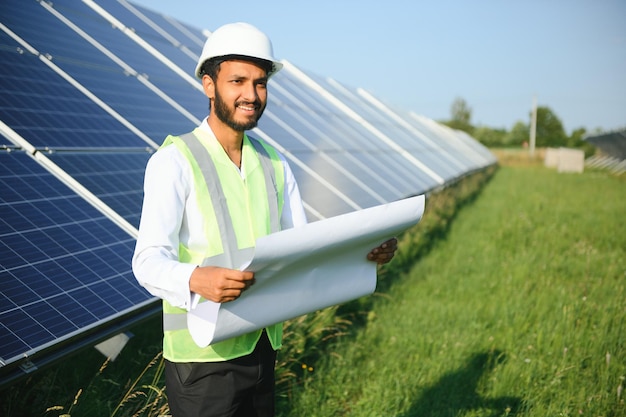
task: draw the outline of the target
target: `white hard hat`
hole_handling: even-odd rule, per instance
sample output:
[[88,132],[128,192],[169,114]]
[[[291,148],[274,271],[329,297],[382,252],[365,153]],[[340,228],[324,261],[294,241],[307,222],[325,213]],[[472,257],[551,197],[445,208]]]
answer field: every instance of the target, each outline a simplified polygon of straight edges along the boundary
[[216,57],[233,55],[244,56],[261,59],[272,62],[273,66],[272,70],[268,73],[268,78],[281,69],[283,65],[273,57],[273,50],[270,38],[251,24],[239,22],[224,25],[214,31],[208,38],[205,43],[200,57],[196,66],[195,73],[197,78],[202,79],[201,68],[206,60]]

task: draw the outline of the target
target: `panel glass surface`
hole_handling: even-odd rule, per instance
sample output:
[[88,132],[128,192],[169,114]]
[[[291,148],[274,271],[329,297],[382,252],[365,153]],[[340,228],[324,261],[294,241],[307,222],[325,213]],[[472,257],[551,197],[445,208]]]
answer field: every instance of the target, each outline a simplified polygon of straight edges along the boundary
[[458,140],[457,136],[453,134],[451,129],[441,129],[439,124],[435,123],[431,120],[424,117],[418,119],[409,114],[395,110],[400,114],[405,114],[405,120],[415,128],[419,130],[429,137],[433,137],[437,138],[437,143],[441,149],[443,154],[448,155],[454,158],[462,164],[462,172],[470,171],[475,168],[478,161],[481,160],[473,149],[466,146]]
[[[118,1],[107,1],[102,3],[102,6],[119,21],[127,27],[132,29],[136,33],[144,40],[154,47],[160,52],[178,64],[184,69],[190,69],[188,73],[192,74],[197,61],[193,59],[176,45],[166,38],[154,28],[149,25]],[[62,0],[59,2],[54,2],[73,8],[75,3],[71,0]],[[202,47],[191,43],[189,46],[191,50],[195,50],[198,57]],[[130,57],[124,57],[131,62],[136,62],[133,66],[138,68],[142,68],[142,63],[137,59],[131,61]],[[145,69],[149,68],[143,64]]]
[[99,153],[85,152],[57,152],[47,155],[50,159],[87,189],[94,194],[131,224],[138,229],[143,197],[143,180],[146,165],[151,153],[138,151],[133,153],[103,152]]
[[293,172],[298,182],[298,185],[303,195],[303,201],[317,212],[320,216],[309,216],[307,220],[313,221],[331,217],[342,214],[354,211],[356,209],[346,201],[341,198],[317,178],[308,174],[299,166],[294,164],[290,164]]
[[129,261],[134,249],[134,239],[123,231],[55,178],[25,152],[0,152],[0,254],[0,341],[0,360],[7,364],[22,358],[24,354],[32,354],[47,345],[67,338],[82,329],[105,322],[117,315],[131,311],[142,303],[148,302],[152,297],[138,285],[131,272]]
[[463,131],[455,131],[456,134],[465,145],[473,150],[484,158],[485,164],[484,166],[496,163],[498,159],[490,152],[488,148],[470,136],[470,135]]
[[195,55],[198,56],[204,44],[206,37],[202,32],[201,28],[196,28],[154,11],[133,3],[129,2],[132,6],[160,28],[166,32],[180,43],[179,48],[185,47],[195,52]]
[[335,81],[331,82],[325,78],[314,75],[307,74],[324,88],[345,104],[380,132],[422,163],[446,180],[450,180],[457,177],[463,170],[462,166],[452,157],[448,154],[441,152],[441,148],[437,144],[437,136],[430,137],[419,132],[409,130],[387,113],[382,111],[366,100],[359,96],[355,90]]
[[425,117],[411,113],[407,120],[425,130],[429,130],[435,134],[448,144],[446,151],[458,155],[464,156],[467,162],[467,171],[484,167],[497,162],[494,156],[484,145],[470,137],[463,131],[452,129],[444,125],[436,123],[432,120]]
[[110,146],[117,147],[130,146],[137,147],[146,146],[146,143],[110,116],[82,93],[68,83],[35,56],[23,50],[4,33],[0,31],[0,59],[2,63],[0,67],[0,119],[35,146],[47,146],[51,147],[62,146]]
[[[263,131],[283,146],[283,138],[296,139],[292,141],[286,141],[292,146],[288,146],[290,164],[304,163],[312,169],[316,174],[320,175],[347,195],[351,195],[353,200],[361,207],[367,207],[376,202],[380,203],[387,200],[375,188],[386,182],[377,177],[366,167],[357,165],[358,160],[353,154],[338,146],[333,149],[323,150],[319,149],[314,142],[317,132],[308,125],[304,125],[289,112],[276,114],[267,111],[260,126]],[[311,199],[306,188],[301,189],[304,199]],[[299,161],[294,160],[291,155],[295,156]]]
[[[161,143],[165,136],[171,132],[185,131],[190,130],[195,124],[143,84],[134,76],[130,75],[119,65],[99,51],[85,39],[35,1],[29,0],[22,2],[17,7],[14,0],[2,7],[9,8],[10,17],[4,22],[13,31],[41,53],[52,57],[53,62],[96,96],[157,143]],[[181,98],[187,97],[187,101],[194,104],[199,112],[202,108],[202,94],[181,79],[119,31],[113,30],[110,25],[96,15],[91,19],[86,19],[84,15],[78,23],[89,22],[109,34],[116,35],[112,42],[119,50],[121,44],[130,45],[129,55],[135,56],[139,54],[153,72],[149,73],[150,81],[154,83],[158,78],[153,76],[157,69],[161,69],[170,78],[165,84]],[[88,136],[94,143],[90,146],[112,146],[109,140]],[[86,13],[92,11],[80,2],[72,2],[74,6],[84,8]],[[23,77],[31,77],[32,72],[21,73]],[[40,26],[47,28],[46,32],[39,30]],[[53,76],[64,82],[58,74]],[[102,37],[95,38],[102,43]],[[195,103],[190,99],[195,97]]]
[[[437,182],[387,144],[373,132],[341,110],[318,92],[305,85],[286,69],[277,74],[275,78],[279,86],[270,87],[270,99],[273,93],[277,101],[272,109],[278,117],[294,124],[301,134],[318,149],[330,153],[345,152],[358,161],[364,169],[353,173],[361,177],[378,177],[391,184],[391,188],[400,190],[402,196],[411,195],[420,190],[428,189],[437,186]],[[258,126],[267,130],[267,120],[262,119]],[[296,115],[288,118],[285,114],[290,111]],[[374,190],[379,194],[383,193],[378,188]]]
[[[147,74],[151,82],[180,105],[197,118],[205,117],[207,110],[207,103],[201,90],[193,86],[124,33],[117,29],[113,28],[109,22],[105,20],[84,3],[71,0],[60,0],[54,2],[54,7],[66,17],[72,21],[77,22],[78,26],[140,74]],[[138,26],[130,26],[139,36],[144,36],[146,32],[150,32],[150,37],[144,40],[192,77],[197,60],[182,52],[134,16],[130,16],[130,12],[116,1],[108,1],[98,3],[117,19],[128,25],[130,20]],[[138,107],[151,108],[151,101],[138,102]],[[182,131],[177,131],[175,126],[169,126],[170,130],[177,133],[190,131],[185,127]],[[199,55],[201,47],[190,45],[190,49]],[[72,53],[68,50],[66,54]]]

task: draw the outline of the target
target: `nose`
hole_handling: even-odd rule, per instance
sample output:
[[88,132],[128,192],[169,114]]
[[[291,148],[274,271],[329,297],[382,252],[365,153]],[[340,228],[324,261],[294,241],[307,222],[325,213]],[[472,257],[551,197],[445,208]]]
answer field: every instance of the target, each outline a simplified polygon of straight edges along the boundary
[[250,102],[255,102],[259,100],[259,94],[257,90],[257,86],[252,82],[247,82],[249,83],[245,83],[242,93],[242,98],[247,101]]

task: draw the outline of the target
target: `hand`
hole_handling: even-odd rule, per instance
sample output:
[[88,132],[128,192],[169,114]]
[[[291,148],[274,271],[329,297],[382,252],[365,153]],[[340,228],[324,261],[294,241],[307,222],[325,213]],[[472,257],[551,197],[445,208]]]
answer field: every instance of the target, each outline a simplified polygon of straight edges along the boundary
[[241,296],[242,292],[254,284],[254,273],[249,271],[242,271],[218,267],[206,266],[208,267],[197,267],[192,273],[189,283],[190,290],[195,293],[200,295],[206,299],[219,303],[223,303],[235,300]]
[[367,257],[368,260],[377,262],[379,264],[384,264],[389,262],[394,256],[395,252],[397,249],[397,238],[392,238],[382,244],[378,247],[371,250]]

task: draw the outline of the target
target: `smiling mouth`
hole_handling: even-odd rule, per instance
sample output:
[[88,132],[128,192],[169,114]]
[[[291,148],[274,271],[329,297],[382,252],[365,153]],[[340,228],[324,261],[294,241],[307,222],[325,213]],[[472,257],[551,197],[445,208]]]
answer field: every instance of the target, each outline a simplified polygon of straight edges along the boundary
[[244,111],[249,112],[255,112],[258,108],[258,106],[253,103],[251,104],[246,103],[242,103],[237,105],[237,108]]

